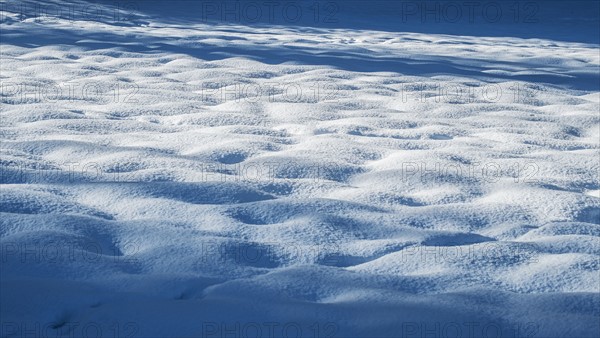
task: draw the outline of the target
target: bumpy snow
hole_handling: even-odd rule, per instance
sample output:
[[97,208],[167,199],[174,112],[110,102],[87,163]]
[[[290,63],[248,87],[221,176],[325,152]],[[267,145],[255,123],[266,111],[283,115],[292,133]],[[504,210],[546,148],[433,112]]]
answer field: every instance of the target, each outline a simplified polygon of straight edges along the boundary
[[187,9],[154,1],[152,6],[113,10],[114,3],[94,4],[104,11],[90,18],[53,16],[30,17],[8,7],[2,14],[1,79],[2,83],[1,292],[1,336],[270,337],[592,337],[600,334],[600,184],[598,179],[600,139],[599,49],[596,42],[496,34],[470,33],[420,32],[335,25],[269,25],[180,19],[176,16]]

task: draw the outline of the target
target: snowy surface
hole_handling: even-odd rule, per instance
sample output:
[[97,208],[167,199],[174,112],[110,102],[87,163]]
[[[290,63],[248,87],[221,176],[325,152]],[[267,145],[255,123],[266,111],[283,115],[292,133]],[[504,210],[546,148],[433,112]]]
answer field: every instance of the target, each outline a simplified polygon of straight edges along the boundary
[[83,2],[43,2],[61,8],[76,8],[74,15],[22,15],[42,2],[23,1],[25,11],[3,1],[0,79],[2,83],[1,200],[1,337],[25,336],[118,337],[597,337],[600,333],[600,159],[600,90],[597,4],[574,9],[590,14],[586,20],[571,17],[552,2],[538,2],[540,13],[563,13],[563,21],[543,18],[532,24],[484,23],[397,24],[381,2],[372,14],[339,1],[355,12],[339,13],[338,21],[294,24],[221,20],[215,16],[201,21],[189,2],[149,1],[114,9],[115,3],[95,3],[96,15],[82,15],[75,6],[90,6]]

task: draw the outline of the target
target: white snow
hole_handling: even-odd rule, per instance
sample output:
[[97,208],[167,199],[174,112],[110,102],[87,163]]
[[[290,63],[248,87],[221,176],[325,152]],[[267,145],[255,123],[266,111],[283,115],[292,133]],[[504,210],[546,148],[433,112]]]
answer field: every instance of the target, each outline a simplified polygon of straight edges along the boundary
[[[468,26],[455,34],[423,30],[417,24],[392,30],[342,22],[338,25],[277,25],[195,20],[195,13],[178,2],[138,2],[126,20],[114,20],[115,3],[94,3],[103,15],[69,18],[60,16],[22,17],[9,0],[1,16],[1,227],[1,337],[41,336],[216,337],[595,337],[600,335],[600,67],[599,45],[552,26],[560,23],[543,21],[530,27],[551,35],[531,39],[527,26]],[[87,6],[83,1],[54,1],[44,5]],[[358,22],[378,21],[376,14],[366,14]],[[42,3],[24,0],[26,7]]]

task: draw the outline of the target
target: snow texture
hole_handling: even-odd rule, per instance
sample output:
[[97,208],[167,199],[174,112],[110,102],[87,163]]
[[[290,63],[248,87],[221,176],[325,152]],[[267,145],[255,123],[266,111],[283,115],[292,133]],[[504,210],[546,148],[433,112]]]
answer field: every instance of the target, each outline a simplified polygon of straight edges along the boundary
[[[463,2],[452,2],[463,12],[459,20],[447,1],[282,1],[269,16],[267,1],[9,1],[1,1],[1,268],[0,337],[591,337],[600,337],[600,98],[599,7],[597,2],[477,2],[472,18]],[[493,5],[504,10],[496,21]]]

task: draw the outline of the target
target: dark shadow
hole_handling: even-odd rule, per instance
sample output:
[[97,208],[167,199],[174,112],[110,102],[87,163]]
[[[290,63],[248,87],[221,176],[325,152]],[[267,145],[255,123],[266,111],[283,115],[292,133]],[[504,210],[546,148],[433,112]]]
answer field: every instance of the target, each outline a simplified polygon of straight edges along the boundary
[[[590,71],[564,73],[564,67],[553,67],[543,60],[521,59],[517,61],[486,60],[444,55],[417,55],[407,58],[373,52],[350,44],[346,47],[336,46],[335,50],[323,45],[319,47],[251,44],[225,45],[202,41],[206,39],[231,40],[231,36],[223,33],[236,33],[245,34],[271,32],[276,33],[283,32],[290,34],[309,31],[320,34],[332,33],[334,28],[374,28],[378,25],[390,25],[388,30],[401,31],[406,27],[392,20],[373,20],[383,8],[382,1],[371,1],[369,6],[358,6],[363,2],[357,1],[344,2],[348,13],[340,11],[340,15],[356,15],[359,8],[374,12],[358,21],[341,20],[313,25],[322,27],[301,27],[300,23],[277,27],[268,24],[270,30],[266,31],[259,27],[268,27],[261,23],[244,25],[212,21],[210,33],[197,28],[187,28],[186,23],[202,23],[202,15],[197,15],[207,3],[218,5],[229,1],[170,1],[168,7],[160,0],[133,2],[135,10],[121,7],[119,14],[115,14],[114,4],[98,11],[96,19],[114,25],[116,29],[94,32],[79,29],[76,24],[60,29],[41,23],[29,23],[25,35],[23,27],[15,28],[19,21],[4,17],[0,36],[3,44],[15,45],[29,48],[50,45],[63,45],[92,50],[111,49],[110,53],[117,57],[124,52],[182,54],[208,61],[222,60],[232,57],[243,57],[267,64],[295,63],[304,65],[325,66],[353,72],[392,72],[401,75],[430,77],[435,76],[453,76],[468,77],[482,82],[523,81],[585,91],[600,91],[600,78],[597,67],[589,66]],[[151,27],[146,27],[134,35],[122,33],[118,25],[145,25],[150,17],[155,17],[150,21],[159,26],[168,24],[181,29],[195,30],[199,33],[189,40],[176,36],[155,36]],[[569,8],[581,19],[582,27],[597,26],[599,18],[591,10],[586,16],[580,13],[583,7],[577,7],[578,2],[570,2]],[[597,38],[598,32],[570,30],[569,34],[578,39]],[[547,9],[549,16],[562,8],[553,1],[541,1],[540,9]],[[522,38],[536,30],[511,25]],[[418,28],[425,31],[436,31],[437,24],[427,25],[419,23]],[[498,64],[511,71],[492,74],[484,72],[498,67]],[[401,5],[392,1],[386,1],[390,15]],[[480,24],[475,31],[486,36],[491,32],[499,32],[496,28],[486,31]],[[471,30],[476,26],[463,24],[465,29]],[[511,36],[509,31],[504,31],[501,36]],[[458,29],[458,25],[440,24]],[[91,3],[103,3],[106,1],[91,1]],[[500,23],[493,27],[505,27]],[[553,27],[546,23],[543,27]]]
[[[210,23],[269,27],[273,25],[280,25],[288,27],[369,30],[400,32],[430,33],[484,37],[501,37],[534,38],[600,44],[600,2],[592,0],[565,1],[561,0],[472,1],[436,0],[397,1],[393,0],[292,0],[288,1],[226,0],[146,0],[128,2],[130,7],[149,17],[158,18],[167,23]],[[99,3],[112,3],[112,0],[95,0]]]

